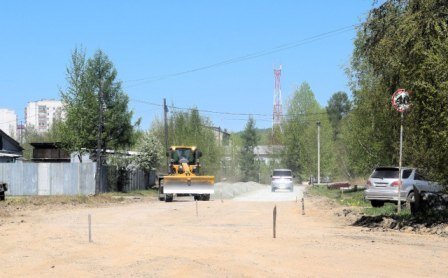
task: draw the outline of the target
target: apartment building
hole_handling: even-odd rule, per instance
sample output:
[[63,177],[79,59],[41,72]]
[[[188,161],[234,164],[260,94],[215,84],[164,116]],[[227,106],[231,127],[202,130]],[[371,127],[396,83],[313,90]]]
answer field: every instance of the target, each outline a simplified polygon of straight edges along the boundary
[[25,109],[25,118],[26,128],[31,127],[35,128],[37,132],[48,132],[54,121],[54,120],[58,118],[63,117],[63,105],[61,101],[57,100],[39,100],[41,101],[30,102],[29,101]]
[[8,109],[0,108],[0,129],[4,132],[9,136],[13,138],[17,139],[17,128],[18,118],[16,112],[12,110]]

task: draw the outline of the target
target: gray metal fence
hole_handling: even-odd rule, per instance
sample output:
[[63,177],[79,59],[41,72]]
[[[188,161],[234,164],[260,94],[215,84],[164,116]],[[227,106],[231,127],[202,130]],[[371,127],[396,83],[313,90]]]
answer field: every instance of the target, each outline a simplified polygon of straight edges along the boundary
[[102,173],[107,172],[107,191],[118,191],[127,192],[137,190],[143,190],[148,188],[154,184],[151,182],[155,177],[155,171],[152,171],[149,173],[139,169],[126,171],[120,170],[113,166],[106,166]]
[[8,183],[8,188],[7,195],[86,195],[95,193],[95,173],[96,167],[95,163],[38,163],[17,161],[16,163],[0,163],[0,181]]
[[139,169],[129,173],[129,179],[127,187],[127,191],[148,189],[153,186],[156,185],[157,176],[156,171],[155,169],[151,170],[148,172]]
[[[15,163],[0,163],[0,182],[6,182],[8,185],[7,195],[87,195],[95,193],[95,189],[96,163],[92,162],[78,163],[40,163],[19,161]],[[139,170],[124,172],[119,172],[116,167],[104,165],[102,167],[101,187],[98,192],[122,191],[124,192],[147,189],[155,183],[155,170],[149,173]]]
[[137,170],[130,173],[129,174],[129,179],[126,190],[129,191],[136,190],[140,190],[147,189],[148,183],[148,174],[141,170]]

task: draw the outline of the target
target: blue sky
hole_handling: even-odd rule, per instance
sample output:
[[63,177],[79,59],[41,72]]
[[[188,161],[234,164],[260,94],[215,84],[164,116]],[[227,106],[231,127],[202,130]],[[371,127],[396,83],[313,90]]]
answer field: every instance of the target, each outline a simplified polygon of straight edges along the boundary
[[[136,117],[142,117],[141,129],[149,128],[154,117],[162,118],[162,108],[140,102],[162,103],[165,97],[169,104],[179,107],[196,107],[201,110],[241,113],[272,114],[274,84],[273,65],[282,64],[282,91],[284,104],[295,88],[305,81],[309,83],[319,103],[324,107],[333,93],[341,90],[349,92],[344,68],[348,65],[353,48],[355,30],[335,33],[328,37],[282,51],[235,63],[158,80],[154,77],[187,71],[245,55],[271,49],[284,44],[298,42],[317,35],[361,22],[372,7],[372,0],[308,1],[193,1],[2,1],[0,12],[0,107],[16,110],[21,121],[24,116],[24,108],[28,101],[59,98],[59,89],[67,87],[65,74],[73,49],[78,46],[86,47],[88,56],[101,48],[113,62],[118,71],[118,76],[131,100],[129,104]],[[216,125],[234,132],[243,129],[248,117],[244,115],[204,114]],[[271,126],[271,116],[255,116],[257,127],[263,128]]]

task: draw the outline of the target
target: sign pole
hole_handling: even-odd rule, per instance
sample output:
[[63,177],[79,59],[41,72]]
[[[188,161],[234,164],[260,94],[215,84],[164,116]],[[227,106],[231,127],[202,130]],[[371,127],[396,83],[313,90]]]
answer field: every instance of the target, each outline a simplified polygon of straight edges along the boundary
[[[164,130],[165,148],[165,152],[168,152],[168,120],[167,118],[168,108],[166,104],[166,100],[164,97],[163,101],[164,113]],[[169,158],[168,154],[166,157],[166,167],[168,167],[168,173],[170,173]]]
[[398,196],[398,205],[397,212],[400,213],[401,213],[401,198],[402,180],[402,157],[403,139],[403,124],[404,112],[401,112],[401,116],[400,135],[400,143],[399,162],[399,177]]
[[317,150],[318,154],[317,161],[317,182],[319,186],[321,182],[320,177],[320,130],[321,122],[319,121],[317,121]]
[[401,213],[401,199],[402,179],[402,160],[403,138],[403,123],[404,115],[405,111],[409,109],[411,105],[410,100],[409,92],[404,89],[398,89],[392,96],[392,106],[401,114],[400,129],[400,139],[399,162],[399,184],[397,190],[398,200],[397,213]]

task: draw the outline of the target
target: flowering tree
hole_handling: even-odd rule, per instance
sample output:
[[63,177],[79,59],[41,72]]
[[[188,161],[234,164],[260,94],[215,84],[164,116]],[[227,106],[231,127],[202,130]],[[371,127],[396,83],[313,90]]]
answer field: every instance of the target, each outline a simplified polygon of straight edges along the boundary
[[164,156],[164,148],[160,142],[152,132],[148,131],[139,139],[137,150],[140,154],[135,157],[135,164],[141,169],[148,171],[154,168],[159,167],[162,160]]

